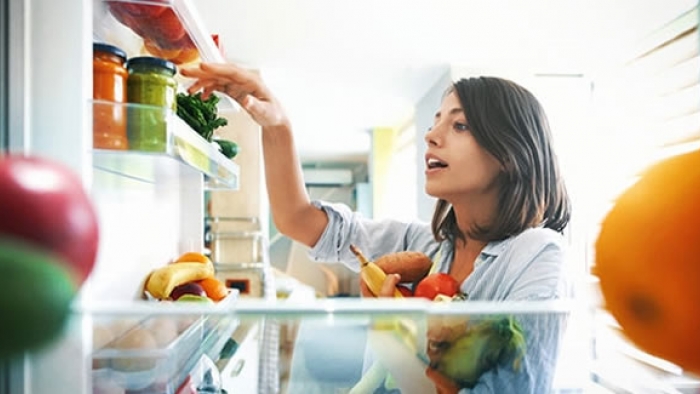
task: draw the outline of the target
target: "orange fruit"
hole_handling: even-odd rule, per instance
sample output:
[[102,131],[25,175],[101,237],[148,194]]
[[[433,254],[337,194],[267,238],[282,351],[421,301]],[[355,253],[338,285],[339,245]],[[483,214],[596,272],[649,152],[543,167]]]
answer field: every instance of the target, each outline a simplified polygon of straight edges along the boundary
[[209,258],[205,255],[201,253],[195,252],[186,252],[176,259],[173,263],[188,262],[197,262],[205,264],[210,264],[211,262]]
[[696,311],[700,300],[700,150],[667,159],[653,165],[642,174],[639,180],[618,198],[602,223],[601,231],[595,245],[595,273],[598,277],[605,306],[621,326],[624,334],[637,346],[648,353],[667,360],[690,372],[700,373],[700,314]]
[[219,280],[213,277],[209,277],[201,280],[197,282],[204,290],[208,298],[209,298],[215,301],[220,301],[228,295],[229,291],[225,284]]

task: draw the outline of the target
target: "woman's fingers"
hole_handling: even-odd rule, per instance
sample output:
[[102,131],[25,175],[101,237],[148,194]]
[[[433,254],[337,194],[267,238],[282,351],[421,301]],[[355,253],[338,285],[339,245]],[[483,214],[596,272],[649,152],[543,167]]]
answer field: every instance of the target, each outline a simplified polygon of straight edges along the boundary
[[231,64],[221,64],[213,65],[202,63],[198,67],[183,69],[179,72],[184,76],[195,80],[188,90],[191,93],[201,90],[217,90],[225,93],[233,97],[237,95],[240,97],[240,92],[255,93],[261,91],[259,81],[252,79],[253,73],[244,74]]
[[400,274],[388,274],[385,279],[382,285],[380,292],[380,297],[393,297],[396,289],[396,285],[400,282]]
[[360,286],[360,293],[362,297],[374,297],[374,296],[367,285],[361,277],[359,282]]
[[198,67],[187,68],[180,71],[183,76],[194,79],[194,83],[187,89],[190,94],[201,92],[202,98],[207,99],[213,92],[218,91],[224,93],[235,100],[240,106],[248,112],[257,123],[264,127],[273,126],[288,125],[288,120],[281,106],[268,90],[259,76],[255,73],[231,64],[200,63]]
[[181,70],[181,74],[186,77],[193,78],[203,81],[211,85],[215,86],[215,90],[219,90],[233,97],[238,92],[244,92],[260,99],[268,99],[269,94],[266,88],[257,74],[231,64],[224,64],[202,63],[198,67],[185,69]]
[[220,64],[222,63],[200,63],[200,69],[202,73],[209,75],[213,74],[232,81],[243,83],[252,79],[255,74],[242,68],[230,63]]
[[400,275],[396,274],[391,274],[386,276],[378,295],[373,294],[364,280],[360,277],[360,292],[363,297],[393,297],[396,286],[400,281]]
[[200,90],[204,99],[208,98],[209,94],[217,89],[217,83],[218,82],[204,79],[198,79],[187,89],[189,94],[194,94]]

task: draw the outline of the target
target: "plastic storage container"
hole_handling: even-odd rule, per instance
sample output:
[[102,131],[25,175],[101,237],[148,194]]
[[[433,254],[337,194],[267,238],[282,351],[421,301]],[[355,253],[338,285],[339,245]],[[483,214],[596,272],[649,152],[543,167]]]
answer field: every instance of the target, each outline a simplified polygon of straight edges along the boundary
[[125,66],[126,58],[126,53],[118,47],[102,43],[93,43],[93,97],[97,103],[93,108],[93,147],[99,149],[128,150],[128,142],[126,129],[127,125],[126,107],[122,105],[114,105],[110,103],[125,103],[127,98],[127,79],[128,73]]
[[[185,383],[202,356],[218,359],[219,353],[227,342],[238,325],[238,319],[229,314],[206,315],[196,314],[168,314],[167,304],[161,314],[148,317],[112,316],[108,314],[96,317],[93,329],[93,339],[95,350],[92,355],[92,375],[93,393],[108,392],[126,392],[158,394],[174,394]],[[228,297],[218,303],[215,308],[222,310],[229,309],[237,298],[237,293],[231,293]]]
[[177,83],[175,79],[176,67],[172,62],[163,59],[152,57],[136,57],[128,60],[126,66],[128,71],[127,94],[128,103],[144,104],[138,108],[130,108],[128,112],[128,134],[129,144],[131,150],[162,152],[166,150],[167,140],[167,118],[170,113],[176,111]]

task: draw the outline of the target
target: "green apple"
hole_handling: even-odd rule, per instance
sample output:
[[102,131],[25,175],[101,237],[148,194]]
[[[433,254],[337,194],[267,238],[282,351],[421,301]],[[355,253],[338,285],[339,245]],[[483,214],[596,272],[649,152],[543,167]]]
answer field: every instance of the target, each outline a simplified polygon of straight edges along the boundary
[[0,360],[29,351],[39,350],[52,342],[62,334],[70,313],[70,306],[77,289],[71,274],[56,257],[19,240],[0,237],[0,315],[3,321],[0,325]]
[[184,294],[177,299],[176,302],[196,302],[209,303],[213,304],[215,302],[209,298],[205,296],[201,296],[192,294]]

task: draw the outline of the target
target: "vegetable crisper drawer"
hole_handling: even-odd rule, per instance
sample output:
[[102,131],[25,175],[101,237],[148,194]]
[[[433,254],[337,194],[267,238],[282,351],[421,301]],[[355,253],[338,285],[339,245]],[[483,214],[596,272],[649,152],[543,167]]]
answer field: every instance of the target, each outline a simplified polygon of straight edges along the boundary
[[[96,349],[92,355],[92,371],[93,393],[116,392],[163,394],[175,394],[179,386],[184,382],[203,355],[216,359],[219,353],[238,325],[237,318],[227,314],[205,315],[169,315],[165,314],[141,318],[106,316],[96,316],[93,329],[93,342]],[[237,293],[233,293],[217,304],[225,307],[237,299]]]

